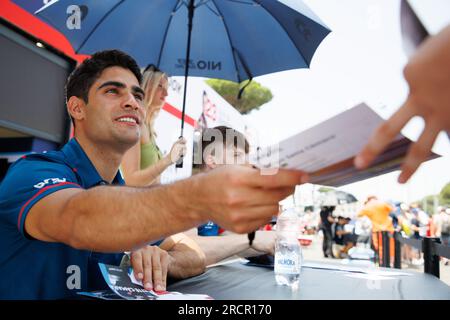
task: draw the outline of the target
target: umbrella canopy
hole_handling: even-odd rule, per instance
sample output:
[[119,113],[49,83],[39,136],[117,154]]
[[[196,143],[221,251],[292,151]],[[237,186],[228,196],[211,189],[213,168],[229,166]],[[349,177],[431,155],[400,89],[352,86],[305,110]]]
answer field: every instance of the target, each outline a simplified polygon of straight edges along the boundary
[[[299,0],[194,0],[193,4],[191,45],[189,63],[189,75],[194,76],[225,79],[240,82],[253,77],[284,70],[309,67],[316,49],[330,31],[312,11]],[[189,17],[188,11],[191,0],[53,0],[42,6],[42,0],[13,0],[19,5],[32,12],[65,35],[77,53],[91,54],[97,51],[112,48],[122,50],[133,56],[143,68],[151,62],[170,75],[185,75],[185,67]],[[36,10],[38,2],[41,8]]]
[[[299,0],[108,0],[52,0],[36,11],[36,4],[42,0],[14,0],[14,2],[29,10],[64,34],[71,43],[76,53],[91,54],[99,50],[114,49],[122,50],[133,56],[142,67],[152,63],[170,75],[185,75],[181,128],[181,137],[183,135],[185,108],[188,76],[219,78],[239,82],[258,76],[279,71],[308,67],[317,48],[330,31],[310,9]],[[177,167],[182,167],[182,163],[177,163]]]
[[331,190],[324,192],[320,192],[319,198],[318,201],[321,206],[336,206],[342,204],[346,204],[353,203],[358,201],[352,194],[339,190]]

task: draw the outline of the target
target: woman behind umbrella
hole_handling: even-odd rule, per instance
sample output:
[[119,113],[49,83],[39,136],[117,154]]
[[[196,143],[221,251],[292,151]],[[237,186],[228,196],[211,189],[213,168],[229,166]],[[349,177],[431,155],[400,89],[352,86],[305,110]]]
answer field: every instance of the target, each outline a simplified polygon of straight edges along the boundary
[[164,103],[167,96],[168,80],[168,76],[153,65],[149,65],[144,71],[143,76],[142,86],[145,92],[146,119],[141,125],[141,135],[140,142],[127,151],[122,161],[121,168],[127,185],[136,186],[147,186],[159,181],[160,174],[171,165],[177,161],[186,152],[186,140],[182,137],[174,143],[169,153],[165,156],[163,156],[156,143],[155,139],[157,135],[154,129],[154,122],[158,115]]

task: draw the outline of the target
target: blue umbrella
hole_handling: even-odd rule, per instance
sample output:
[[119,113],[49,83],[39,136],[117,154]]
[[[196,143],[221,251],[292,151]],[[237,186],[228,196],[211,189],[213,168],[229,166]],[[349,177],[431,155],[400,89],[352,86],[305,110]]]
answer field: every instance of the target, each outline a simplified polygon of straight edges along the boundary
[[[308,7],[299,0],[130,0],[52,0],[42,6],[42,0],[13,0],[19,5],[32,12],[65,35],[77,53],[91,54],[97,51],[112,48],[123,50],[133,56],[142,68],[151,63],[172,75],[185,75],[185,81],[182,114],[181,135],[183,135],[186,93],[188,76],[219,78],[239,82],[258,76],[279,71],[308,67],[317,48],[330,31]],[[36,10],[39,2],[42,8]]]

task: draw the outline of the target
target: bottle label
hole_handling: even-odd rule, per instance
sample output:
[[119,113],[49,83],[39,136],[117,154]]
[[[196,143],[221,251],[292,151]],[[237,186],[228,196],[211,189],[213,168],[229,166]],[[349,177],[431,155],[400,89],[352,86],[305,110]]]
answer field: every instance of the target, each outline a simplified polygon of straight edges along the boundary
[[299,273],[299,263],[297,254],[295,253],[282,254],[277,252],[275,255],[275,260],[274,269],[275,273],[294,274]]

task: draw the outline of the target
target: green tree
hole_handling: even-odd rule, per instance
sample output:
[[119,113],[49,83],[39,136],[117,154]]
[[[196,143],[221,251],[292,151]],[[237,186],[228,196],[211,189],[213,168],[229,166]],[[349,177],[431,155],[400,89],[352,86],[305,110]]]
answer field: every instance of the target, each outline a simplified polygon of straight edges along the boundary
[[441,205],[450,205],[450,183],[447,183],[442,189],[439,195],[439,201]]
[[247,84],[248,80],[241,83],[241,85],[235,82],[219,79],[209,79],[205,82],[217,92],[229,103],[242,114],[246,114],[255,109],[259,109],[260,106],[270,101],[274,97],[269,89],[262,86],[253,80],[245,89],[239,101],[237,97],[240,89]]
[[421,199],[423,200],[417,201],[417,202],[422,205],[422,209],[428,213],[430,214],[435,212],[435,202],[434,200],[436,196],[434,195],[428,195]]
[[318,192],[325,193],[330,192],[335,190],[335,189],[328,187],[320,187],[318,190]]
[[[422,205],[424,210],[430,213],[435,212],[435,206],[438,205],[450,205],[450,183],[447,183],[442,189],[438,195],[431,195],[425,196],[422,200],[416,201]],[[435,199],[436,197],[437,201],[435,203]]]

